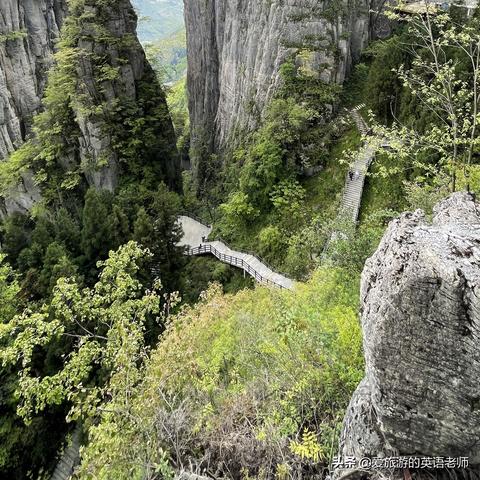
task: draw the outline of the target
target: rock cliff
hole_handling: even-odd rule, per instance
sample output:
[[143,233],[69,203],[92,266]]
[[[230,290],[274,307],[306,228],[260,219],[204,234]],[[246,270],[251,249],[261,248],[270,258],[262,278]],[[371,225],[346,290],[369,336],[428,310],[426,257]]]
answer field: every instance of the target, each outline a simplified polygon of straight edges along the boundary
[[4,158],[23,142],[30,129],[33,114],[39,109],[46,81],[46,74],[51,65],[54,46],[66,13],[66,0],[2,0],[0,7],[0,161]]
[[[129,0],[84,0],[68,3],[69,10],[64,20],[65,10],[51,0],[47,3],[17,0],[25,23],[31,25],[32,33],[20,33],[0,45],[0,60],[9,65],[8,76],[10,88],[6,90],[8,97],[6,101],[11,111],[3,124],[4,158],[28,136],[31,114],[38,110],[46,81],[48,67],[52,65],[51,55],[60,22],[53,21],[62,17],[63,24],[54,64],[49,73],[42,114],[31,140],[35,154],[26,161],[31,172],[23,175],[21,186],[12,188],[3,204],[3,214],[28,210],[41,194],[34,183],[40,183],[42,194],[48,189],[55,191],[66,179],[69,189],[85,182],[96,187],[113,191],[122,176],[135,176],[165,181],[175,188],[178,184],[179,160],[175,146],[175,135],[167,107],[164,92],[147,60],[136,35],[137,17]],[[22,22],[8,26],[9,31],[23,32]],[[9,11],[3,16],[10,19],[14,13]],[[34,176],[41,171],[41,179]],[[43,66],[34,69],[38,62]]]
[[362,320],[366,366],[365,377],[352,399],[345,418],[339,456],[371,457],[396,455],[447,456],[468,456],[472,465],[480,465],[480,324],[480,206],[469,193],[457,193],[437,205],[432,225],[427,223],[421,211],[405,214],[391,223],[377,251],[365,266],[361,284]]
[[244,0],[206,1],[185,0],[185,16],[187,32],[189,106],[192,129],[192,155],[194,163],[202,155],[224,149],[242,130],[253,128],[259,116],[281,82],[280,66],[292,56],[296,56],[296,61],[316,72],[326,81],[342,83],[353,61],[357,58],[368,39],[369,27],[369,2],[365,0],[354,1],[342,0],[321,1],[315,0],[266,0],[256,1]]

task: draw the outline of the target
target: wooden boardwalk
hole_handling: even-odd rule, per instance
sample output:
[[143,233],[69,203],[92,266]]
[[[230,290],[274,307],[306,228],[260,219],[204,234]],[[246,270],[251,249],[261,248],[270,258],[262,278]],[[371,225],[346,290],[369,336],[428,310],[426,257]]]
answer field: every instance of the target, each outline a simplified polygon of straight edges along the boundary
[[375,155],[374,149],[370,147],[364,146],[358,155],[347,176],[345,183],[345,187],[339,212],[339,216],[349,219],[354,223],[356,223],[359,216],[362,199],[366,175]]
[[209,254],[214,256],[222,262],[241,269],[247,274],[253,277],[258,283],[288,289],[292,289],[294,285],[293,281],[285,276],[275,272],[263,261],[255,255],[234,250],[221,240],[207,241],[207,238],[211,231],[211,227],[205,225],[192,217],[183,215],[179,217],[179,222],[182,227],[184,234],[178,245],[186,247],[186,255],[195,256]]

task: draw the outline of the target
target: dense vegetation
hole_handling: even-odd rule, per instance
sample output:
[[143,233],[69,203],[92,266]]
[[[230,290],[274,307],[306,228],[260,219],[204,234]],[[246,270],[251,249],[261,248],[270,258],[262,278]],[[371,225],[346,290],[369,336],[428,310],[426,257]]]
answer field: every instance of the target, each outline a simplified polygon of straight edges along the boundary
[[169,326],[140,376],[145,378],[138,385],[130,384],[128,407],[118,396],[109,405],[99,425],[90,431],[90,444],[85,453],[83,473],[87,478],[159,478],[173,478],[173,469],[192,468],[213,475],[225,474],[229,478],[300,478],[298,474],[311,475],[322,472],[331,459],[345,407],[362,374],[361,335],[356,313],[358,284],[356,278],[339,270],[326,269],[317,272],[311,281],[294,292],[276,291],[263,288],[239,293],[234,296],[221,294],[218,286],[211,286],[196,306],[184,309],[169,322]]
[[[366,192],[361,211],[361,225],[355,236],[347,229],[347,244],[360,242],[358,268],[373,250],[388,220],[405,209],[423,208],[429,213],[434,203],[454,189],[468,189],[479,192],[478,139],[478,21],[475,16],[466,18],[464,10],[452,8],[453,23],[446,14],[399,22],[390,38],[373,42],[364,52],[349,79],[342,88],[324,84],[304,62],[304,49],[282,66],[284,86],[270,103],[260,120],[260,128],[225,158],[212,157],[202,169],[206,174],[200,189],[202,200],[198,206],[191,200],[191,207],[216,226],[215,233],[243,250],[254,250],[279,270],[300,279],[305,277],[328,253],[336,263],[339,254],[325,248],[332,232],[345,229],[337,214],[346,173],[362,142],[351,117],[347,113],[354,105],[366,104],[361,113],[371,126],[371,135],[363,140],[377,151],[376,159],[366,183]],[[311,166],[322,169],[314,178],[305,178],[305,174]],[[346,252],[342,238],[335,247]]]
[[[184,78],[170,87],[167,111],[161,63],[156,73],[147,64],[144,77],[136,83],[136,97],[128,97],[121,84],[120,66],[143,54],[131,34],[118,38],[104,28],[116,1],[96,1],[97,16],[90,13],[91,0],[70,0],[70,12],[48,81],[43,111],[35,118],[33,136],[0,167],[0,190],[6,195],[22,175],[33,175],[43,198],[29,214],[14,213],[2,222],[0,269],[0,476],[11,478],[48,478],[60,443],[74,422],[83,425],[85,445],[79,477],[87,479],[171,479],[177,470],[188,469],[233,479],[298,479],[324,475],[335,450],[343,412],[363,372],[358,309],[359,276],[367,256],[374,250],[388,220],[405,208],[423,207],[429,212],[434,201],[455,189],[468,187],[480,193],[478,115],[480,103],[479,27],[477,16],[466,19],[454,9],[455,23],[445,14],[401,24],[390,38],[372,43],[343,87],[324,83],[305,60],[309,53],[301,49],[282,65],[283,86],[258,119],[258,128],[223,156],[209,156],[202,180],[184,172],[182,192],[178,164],[188,161],[189,129]],[[183,209],[193,210],[214,223],[214,233],[242,249],[252,249],[295,278],[306,280],[291,291],[252,288],[252,280],[209,258],[186,260],[177,244],[181,234],[175,220]],[[368,179],[359,228],[336,215],[349,162],[364,142],[380,150]],[[85,159],[81,156],[85,122],[99,126],[101,136],[108,139],[100,157]],[[372,134],[363,139],[344,109],[364,102]],[[108,170],[115,162],[119,181],[110,189],[98,188],[91,176]],[[91,68],[95,96],[82,91],[85,61]],[[106,93],[109,85],[118,94],[112,99]],[[97,47],[89,54],[83,43]],[[5,42],[23,41],[16,35]]]
[[[35,322],[55,299],[55,285],[60,278],[74,278],[78,290],[92,288],[99,275],[99,262],[107,259],[109,252],[132,240],[150,250],[141,262],[139,277],[146,288],[160,275],[168,291],[182,290],[178,271],[184,264],[182,250],[176,247],[180,232],[175,222],[181,207],[180,197],[166,186],[180,188],[180,180],[174,134],[163,91],[153,70],[146,64],[143,76],[136,81],[134,95],[123,82],[122,65],[131,64],[133,55],[143,59],[143,53],[132,32],[120,35],[106,28],[117,2],[110,0],[95,3],[96,13],[92,15],[89,0],[70,0],[70,14],[65,23],[43,101],[44,109],[34,120],[33,135],[1,166],[0,189],[6,196],[23,175],[32,176],[43,198],[30,214],[14,213],[4,220],[1,227],[2,261],[8,261],[12,268],[3,266],[3,281],[15,294],[9,310],[0,319],[4,329],[13,318],[12,310],[30,312]],[[2,368],[2,394],[0,398],[0,472],[10,478],[26,478],[28,474],[50,466],[65,431],[65,403],[58,398],[41,414],[34,411],[27,426],[15,413],[19,403],[15,393],[19,386],[14,365]],[[41,351],[33,350],[36,374],[53,375],[64,357],[72,353],[73,337],[61,337]],[[105,140],[99,156],[87,156],[85,146],[90,131],[96,131]],[[99,189],[89,186],[97,178],[116,178],[113,191]],[[162,328],[158,324],[146,337],[151,341],[157,337]],[[2,330],[2,349],[8,343]],[[84,89],[87,79],[92,89]],[[13,37],[9,42],[24,41]],[[113,99],[109,91],[118,92]]]

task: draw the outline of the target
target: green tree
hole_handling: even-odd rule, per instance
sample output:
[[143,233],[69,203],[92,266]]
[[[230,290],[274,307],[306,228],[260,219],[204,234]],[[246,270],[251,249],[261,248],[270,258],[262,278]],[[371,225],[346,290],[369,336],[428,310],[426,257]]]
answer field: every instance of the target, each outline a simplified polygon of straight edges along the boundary
[[46,298],[53,289],[59,279],[63,277],[71,278],[75,276],[77,272],[77,268],[70,259],[64,246],[56,242],[53,242],[47,247],[38,279],[38,289],[41,297]]
[[365,95],[368,100],[368,104],[376,115],[382,120],[384,124],[388,124],[392,119],[392,114],[398,116],[398,107],[402,98],[403,84],[396,71],[400,65],[408,65],[410,62],[410,53],[403,48],[402,44],[408,40],[407,34],[402,34],[390,38],[386,40],[374,43],[366,53],[374,58],[368,70],[368,77],[365,83],[366,87]]
[[480,26],[478,18],[464,19],[462,23],[452,22],[450,16],[446,13],[433,12],[429,7],[424,15],[414,16],[409,23],[411,65],[402,65],[398,68],[397,73],[404,86],[429,114],[433,121],[424,129],[394,123],[390,129],[376,123],[374,130],[376,134],[372,143],[378,148],[388,140],[388,148],[384,150],[387,157],[396,160],[398,166],[392,173],[398,173],[399,169],[415,169],[423,179],[447,172],[450,177],[450,190],[456,190],[458,172],[462,171],[467,180],[473,163],[478,160],[480,141],[478,131],[480,100]]
[[304,188],[296,181],[287,180],[279,183],[272,192],[270,197],[278,220],[282,226],[290,231],[296,229],[302,222],[304,215],[304,202],[306,194]]
[[258,217],[261,212],[253,206],[248,195],[241,191],[235,191],[230,194],[227,202],[220,205],[220,210],[222,213],[221,225],[220,227],[223,233],[228,237],[233,237],[240,234],[246,227],[250,223]]
[[1,230],[2,236],[2,250],[6,253],[11,265],[16,266],[20,252],[30,244],[31,234],[33,228],[33,224],[28,216],[15,212],[4,220]]
[[46,215],[42,215],[35,220],[35,226],[30,237],[28,247],[25,245],[21,252],[17,255],[19,271],[25,272],[29,269],[36,269],[41,268],[44,254],[49,244],[54,241],[54,226]]
[[183,249],[177,246],[182,234],[177,221],[180,210],[180,197],[175,193],[170,191],[165,184],[161,182],[157,191],[152,194],[149,208],[139,208],[134,225],[133,239],[148,250],[152,255],[149,261],[150,277],[159,276],[169,291],[177,290],[179,286],[178,280],[178,270],[184,264],[183,257]]
[[[74,279],[60,279],[53,293],[52,301],[37,312],[26,311],[1,325],[0,341],[4,346],[0,353],[0,358],[3,366],[14,366],[19,368],[19,381],[17,393],[19,399],[18,412],[26,421],[50,406],[66,403],[71,406],[69,419],[94,418],[102,413],[101,405],[114,395],[121,395],[127,403],[133,387],[140,378],[141,365],[145,357],[144,333],[145,323],[149,316],[157,317],[161,315],[160,306],[159,283],[146,292],[136,277],[139,269],[138,263],[147,253],[134,242],[129,242],[100,264],[102,270],[94,287],[81,289]],[[70,346],[56,371],[47,375],[38,368],[40,355],[46,355],[48,348],[59,342],[68,342]]]
[[94,266],[97,260],[106,258],[112,244],[112,216],[111,218],[113,197],[110,192],[103,190],[98,190],[91,188],[86,192],[85,201],[82,217],[81,246],[85,256],[90,265]]
[[[59,445],[58,442],[64,430],[58,423],[58,419],[52,411],[45,412],[42,416],[34,419],[31,425],[26,426],[16,413],[16,391],[18,387],[18,379],[16,369],[12,366],[0,366],[0,478],[19,479],[28,478],[29,472],[37,471],[42,466],[48,465],[48,459],[53,458]],[[5,255],[0,255],[0,333],[7,326],[24,305],[21,296],[20,287],[17,276],[13,270],[5,261]],[[7,342],[3,338],[0,342],[0,351],[6,346]]]
[[298,104],[292,97],[287,99],[275,99],[269,106],[263,126],[253,137],[251,145],[245,150],[238,150],[236,154],[237,160],[243,164],[240,175],[240,190],[247,194],[253,206],[268,211],[271,207],[270,196],[279,182],[292,176],[296,161],[295,155],[302,132],[306,130],[310,122],[315,116],[314,111]]
[[114,204],[112,211],[112,215],[111,224],[112,229],[111,233],[112,243],[113,248],[116,248],[121,245],[128,242],[131,236],[130,229],[129,221],[127,216],[120,206],[118,204]]
[[134,228],[133,237],[135,241],[142,245],[148,244],[152,242],[152,238],[154,234],[154,228],[151,217],[147,213],[144,207],[141,207],[138,211],[136,219],[134,223]]
[[54,223],[56,241],[63,244],[69,252],[76,256],[80,255],[81,233],[80,226],[77,219],[73,216],[64,208],[60,208],[56,213]]
[[18,295],[20,291],[18,281],[14,272],[10,265],[6,261],[6,254],[0,254],[0,323],[6,323],[16,314],[19,302]]

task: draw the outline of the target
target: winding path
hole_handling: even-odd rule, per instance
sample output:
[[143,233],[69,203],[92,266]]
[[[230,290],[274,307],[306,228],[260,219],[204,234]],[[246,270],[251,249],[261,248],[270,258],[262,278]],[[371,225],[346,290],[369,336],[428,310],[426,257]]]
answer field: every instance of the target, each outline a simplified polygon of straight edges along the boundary
[[[179,217],[179,222],[183,230],[183,236],[178,246],[186,247],[186,255],[195,256],[209,254],[214,256],[222,262],[239,268],[250,275],[259,283],[292,290],[294,284],[292,280],[274,271],[264,262],[255,255],[234,250],[221,240],[207,241],[212,229],[198,220],[189,216],[183,215]],[[366,175],[375,155],[375,149],[364,144],[346,177],[344,191],[339,211],[338,218],[346,218],[355,224],[358,219],[363,193]],[[369,127],[359,112],[365,105],[361,104],[347,112],[354,121],[362,136],[368,135]],[[327,250],[331,240],[340,233],[335,231],[325,247],[324,252]]]
[[241,269],[247,274],[253,277],[258,283],[288,289],[293,289],[294,283],[292,280],[280,274],[275,272],[259,258],[252,254],[237,251],[232,249],[221,240],[207,241],[208,236],[211,232],[211,227],[204,225],[199,221],[189,216],[183,215],[179,217],[179,222],[183,230],[184,234],[178,245],[186,247],[186,255],[195,256],[209,254],[214,256],[222,262]]
[[[353,165],[351,165],[349,171],[346,176],[343,195],[337,217],[341,225],[344,220],[355,226],[358,220],[364,189],[366,175],[371,164],[375,157],[375,149],[369,146],[365,141],[357,156]],[[368,135],[369,131],[369,127],[359,112],[365,105],[361,104],[346,112],[354,121],[360,133],[364,136]],[[327,255],[332,241],[342,236],[344,232],[338,230],[333,232],[324,247],[322,254],[323,259]]]

